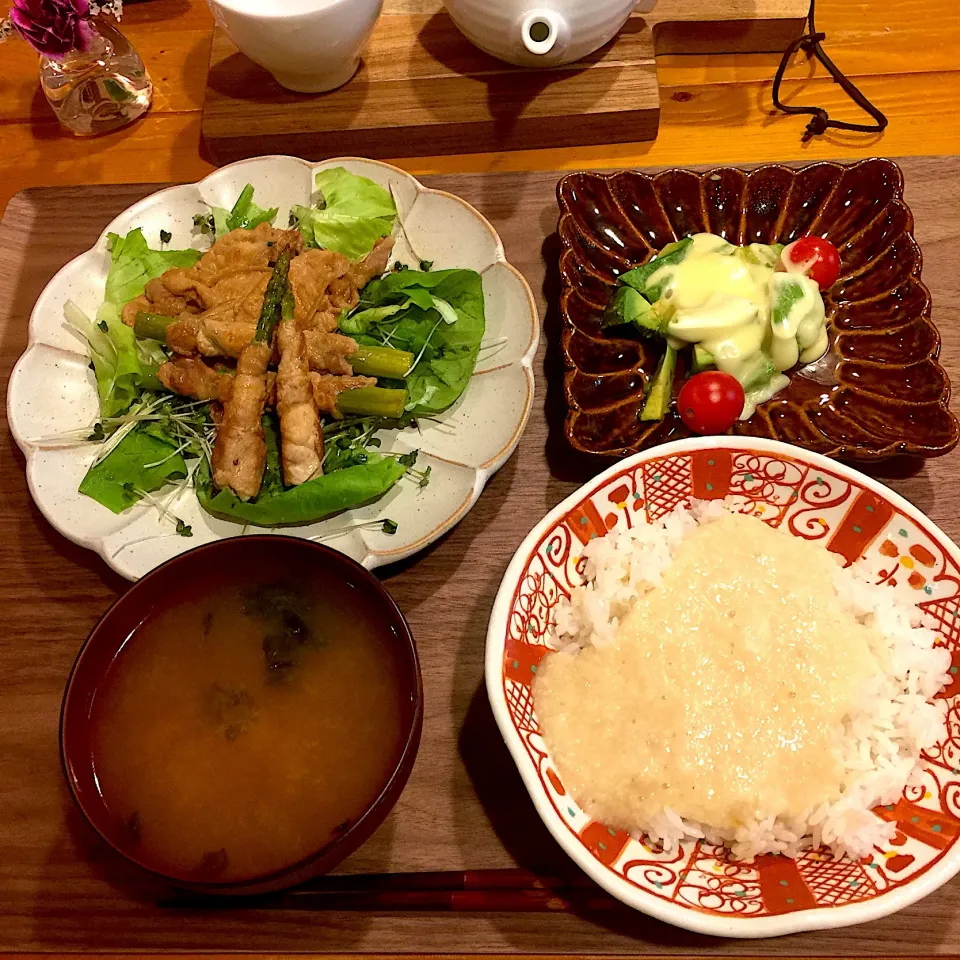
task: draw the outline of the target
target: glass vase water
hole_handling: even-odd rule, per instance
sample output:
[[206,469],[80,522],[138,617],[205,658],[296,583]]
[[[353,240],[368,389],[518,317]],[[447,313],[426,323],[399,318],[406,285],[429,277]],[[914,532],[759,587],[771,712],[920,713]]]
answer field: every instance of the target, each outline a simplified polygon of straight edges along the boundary
[[151,106],[153,89],[152,82],[138,53],[129,41],[109,19],[98,17],[89,21],[95,34],[87,51],[72,51],[59,60],[41,56],[40,69],[41,87],[54,113],[63,126],[78,136],[89,136],[109,132],[132,122],[144,114]]

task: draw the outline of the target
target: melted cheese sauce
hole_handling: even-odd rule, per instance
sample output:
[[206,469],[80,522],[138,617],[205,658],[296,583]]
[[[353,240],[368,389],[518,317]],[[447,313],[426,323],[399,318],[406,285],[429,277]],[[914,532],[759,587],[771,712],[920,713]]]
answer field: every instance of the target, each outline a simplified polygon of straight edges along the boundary
[[632,829],[667,806],[684,817],[729,830],[752,818],[767,816],[799,817],[816,804],[838,798],[842,787],[837,746],[840,724],[858,698],[863,681],[880,669],[871,651],[870,630],[840,606],[833,585],[834,558],[825,549],[770,528],[756,518],[732,514],[701,526],[681,543],[660,587],[647,593],[623,620],[614,645],[546,657],[533,688],[543,734],[565,786],[589,813],[609,825]]

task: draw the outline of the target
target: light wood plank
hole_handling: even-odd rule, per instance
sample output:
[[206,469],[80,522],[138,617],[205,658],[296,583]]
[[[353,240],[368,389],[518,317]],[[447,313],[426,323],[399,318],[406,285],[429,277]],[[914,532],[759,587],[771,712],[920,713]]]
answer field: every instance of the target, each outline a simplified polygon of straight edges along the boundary
[[[895,4],[879,4],[873,0],[852,0],[848,3],[820,4],[816,27],[827,34],[824,48],[848,77],[855,78],[871,75],[896,75],[956,70],[958,66],[957,50],[960,46],[960,16],[943,17],[937,5],[921,0],[904,0]],[[748,82],[771,80],[781,57],[772,53],[735,56],[664,56],[657,58],[661,84],[674,86]],[[827,71],[815,61],[811,64],[801,53],[794,58],[787,76],[797,78],[811,75],[827,77]]]
[[[892,123],[883,137],[832,134],[802,145],[803,119],[770,114],[769,83],[716,86],[698,90],[665,88],[661,129],[656,142],[553,150],[521,151],[428,158],[392,158],[414,174],[500,170],[571,169],[690,164],[703,161],[732,162],[915,154],[919,148],[929,154],[960,154],[960,124],[950,120],[960,99],[960,72],[927,75],[906,75],[893,84],[880,77],[865,79],[860,86],[886,110]],[[60,135],[37,141],[28,124],[0,127],[4,150],[0,158],[0,210],[17,190],[27,186],[63,183],[122,181],[131,183],[199,179],[215,167],[198,154],[199,117],[195,114],[156,117],[122,132],[87,142]],[[802,86],[805,102],[824,105],[839,115],[855,116],[834,84],[818,79],[810,84],[788,84],[791,97]]]
[[[633,143],[572,150],[517,151],[493,156],[477,154],[442,158],[401,158],[399,164],[414,172],[465,172],[473,170],[519,171],[552,168],[569,170],[671,165],[710,162],[725,163],[886,155],[897,157],[916,153],[953,154],[960,152],[960,125],[953,119],[960,94],[960,71],[928,75],[906,75],[892,83],[880,77],[865,78],[859,86],[887,112],[891,124],[882,136],[831,132],[806,144],[800,142],[806,120],[773,112],[769,82],[698,88],[662,88],[663,102],[660,131],[655,142],[648,144]],[[808,83],[792,82],[784,87],[787,97],[827,108],[839,118],[858,116],[841,92],[828,80],[815,80]]]

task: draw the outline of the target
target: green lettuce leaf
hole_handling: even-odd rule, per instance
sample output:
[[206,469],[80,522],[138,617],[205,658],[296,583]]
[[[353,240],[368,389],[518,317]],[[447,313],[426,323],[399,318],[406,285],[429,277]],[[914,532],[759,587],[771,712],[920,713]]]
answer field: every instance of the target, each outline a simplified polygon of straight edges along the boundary
[[397,304],[363,310],[341,317],[338,328],[345,334],[350,335],[363,335],[367,334],[371,325],[379,323],[404,309],[404,306],[409,305],[409,301],[404,305]]
[[267,461],[262,488],[257,498],[245,502],[228,490],[217,491],[213,484],[209,466],[205,461],[196,470],[196,493],[201,507],[213,516],[230,521],[268,527],[310,523],[375,500],[392,488],[407,471],[408,467],[394,458],[371,455],[367,463],[346,467],[288,489],[283,488],[275,419],[268,414],[263,421],[267,452]]
[[142,492],[149,493],[160,489],[171,481],[184,479],[187,475],[186,463],[171,440],[165,438],[156,430],[140,424],[124,437],[106,457],[87,472],[79,487],[79,492],[90,497],[118,515],[142,499]]
[[157,344],[158,354],[147,346],[138,344],[133,329],[122,323],[119,306],[104,302],[97,314],[96,322],[92,322],[74,303],[68,301],[63,308],[68,325],[79,333],[86,341],[93,366],[100,403],[100,413],[103,418],[114,417],[126,410],[143,390],[154,386],[156,369],[166,358]]
[[247,183],[231,210],[212,206],[211,211],[214,221],[216,239],[235,229],[252,229],[262,223],[272,223],[278,212],[279,208],[264,209],[260,207],[253,201],[254,187]]
[[322,197],[321,204],[313,207],[295,206],[292,213],[299,219],[299,226],[307,244],[339,252],[353,260],[360,260],[370,252],[378,240],[390,234],[398,211],[389,192],[371,180],[351,173],[341,167],[319,171],[315,179],[316,186]]
[[[356,312],[341,322],[341,329],[358,327],[356,335],[360,342],[376,344],[388,339],[390,346],[411,352],[419,358],[406,381],[409,397],[408,411],[415,416],[436,414],[450,407],[465,390],[473,373],[485,328],[483,288],[480,274],[470,270],[422,271],[404,270],[373,281],[365,288]],[[400,304],[400,312],[386,315],[384,308]]]
[[112,233],[107,235],[112,263],[106,282],[105,301],[121,306],[143,293],[146,283],[174,267],[191,267],[201,258],[201,252],[192,248],[183,250],[150,250],[140,228],[136,228],[123,237]]
[[157,378],[156,374],[160,366],[169,360],[169,356],[162,345],[156,340],[135,338],[136,351],[140,364],[140,387],[144,390],[162,391],[167,390]]

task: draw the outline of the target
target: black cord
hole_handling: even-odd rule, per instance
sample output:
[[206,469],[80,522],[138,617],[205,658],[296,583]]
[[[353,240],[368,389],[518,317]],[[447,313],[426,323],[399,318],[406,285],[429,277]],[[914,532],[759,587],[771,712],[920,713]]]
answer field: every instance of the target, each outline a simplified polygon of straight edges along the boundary
[[[772,94],[775,108],[789,114],[805,114],[812,115],[802,138],[804,142],[833,128],[872,133],[881,133],[889,123],[886,116],[846,77],[825,52],[821,45],[826,35],[817,31],[815,23],[815,0],[811,0],[808,22],[808,33],[794,40],[785,51],[775,75]],[[852,100],[875,120],[874,124],[859,124],[831,119],[825,109],[818,107],[793,106],[782,103],[780,99],[780,88],[788,64],[797,49],[802,49],[810,56],[815,56]]]

